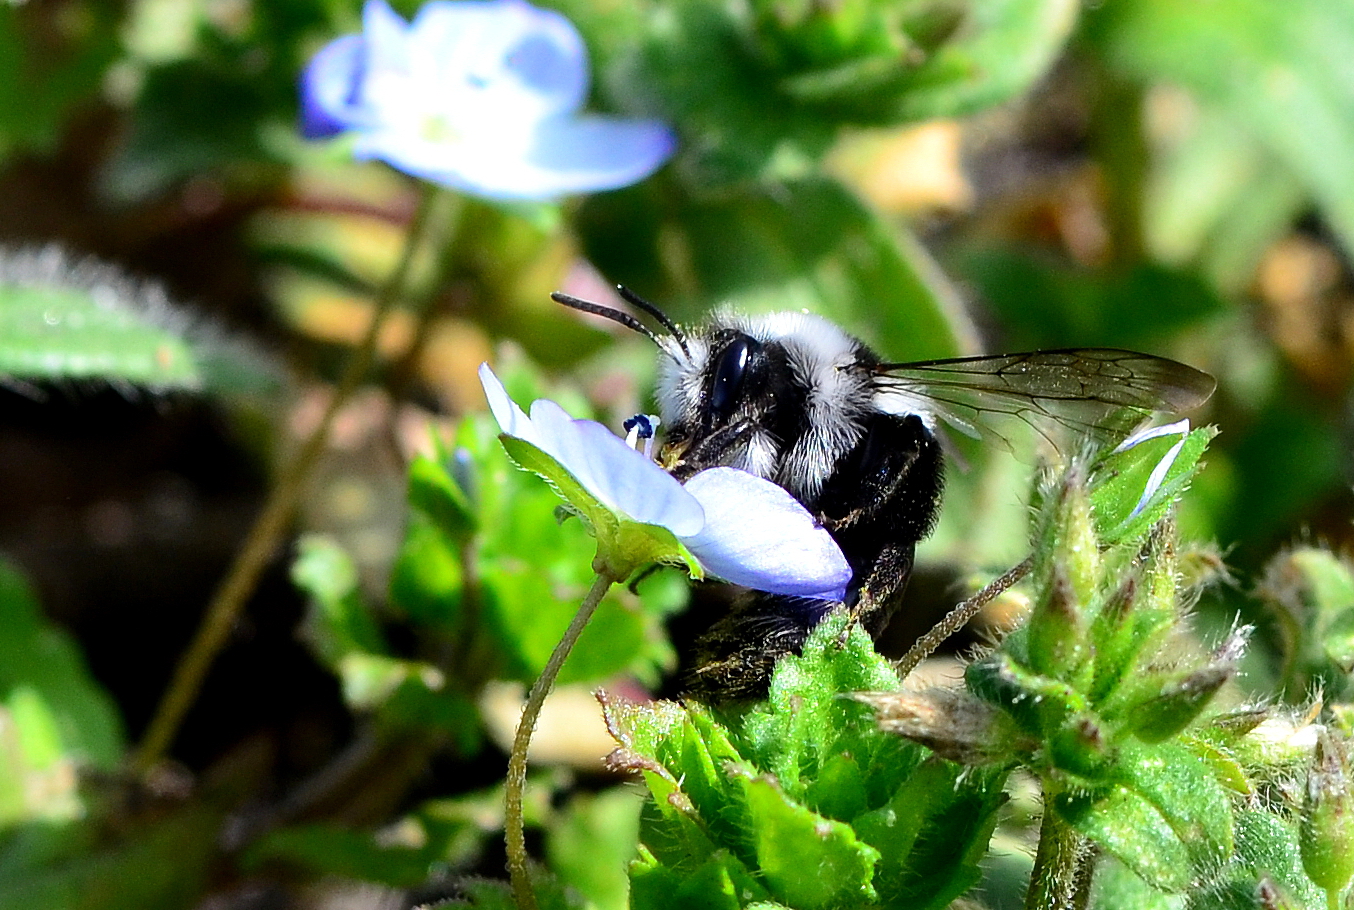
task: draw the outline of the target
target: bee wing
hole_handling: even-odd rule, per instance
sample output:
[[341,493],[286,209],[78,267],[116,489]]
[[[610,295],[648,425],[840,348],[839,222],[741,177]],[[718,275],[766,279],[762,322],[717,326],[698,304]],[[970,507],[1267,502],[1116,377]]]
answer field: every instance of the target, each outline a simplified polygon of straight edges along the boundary
[[1212,393],[1216,383],[1209,374],[1168,359],[1123,350],[1090,348],[1052,350],[874,366],[875,386],[881,406],[890,412],[932,414],[965,435],[993,437],[1011,447],[1012,430],[1020,424],[1029,425],[1056,446],[1049,432],[1059,426],[1071,429],[1079,436],[1103,440],[1126,434],[1153,412],[1177,413],[1201,405]]

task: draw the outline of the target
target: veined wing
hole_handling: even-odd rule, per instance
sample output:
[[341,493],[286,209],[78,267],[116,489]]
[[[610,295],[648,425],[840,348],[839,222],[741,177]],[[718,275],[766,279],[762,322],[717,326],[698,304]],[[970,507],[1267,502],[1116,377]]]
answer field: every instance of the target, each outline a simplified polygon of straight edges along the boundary
[[872,368],[881,406],[890,412],[931,414],[968,436],[990,435],[1010,444],[1009,429],[1013,420],[1027,424],[1052,441],[1048,433],[1056,426],[1067,427],[1080,436],[1102,440],[1127,433],[1153,412],[1177,413],[1203,404],[1216,386],[1211,375],[1175,361],[1125,350],[1090,348],[1053,350],[908,363],[881,364]]

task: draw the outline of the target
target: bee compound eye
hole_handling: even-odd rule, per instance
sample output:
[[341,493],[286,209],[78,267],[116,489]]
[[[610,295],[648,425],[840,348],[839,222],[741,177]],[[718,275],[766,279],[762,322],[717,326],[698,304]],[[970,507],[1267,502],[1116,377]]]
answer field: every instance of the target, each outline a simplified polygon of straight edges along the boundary
[[712,382],[709,401],[710,407],[715,416],[722,420],[728,419],[736,408],[752,356],[762,345],[749,336],[739,336],[723,350],[719,358]]

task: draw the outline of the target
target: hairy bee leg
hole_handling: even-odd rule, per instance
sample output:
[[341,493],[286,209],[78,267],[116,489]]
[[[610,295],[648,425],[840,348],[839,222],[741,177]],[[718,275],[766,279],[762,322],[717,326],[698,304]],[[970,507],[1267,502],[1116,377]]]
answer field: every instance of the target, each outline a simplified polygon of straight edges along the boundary
[[872,639],[878,639],[901,604],[913,569],[915,545],[910,543],[894,543],[884,547],[873,563],[869,576],[859,588],[849,592],[845,603],[849,612],[849,619],[839,639],[843,645],[852,628],[859,622]]

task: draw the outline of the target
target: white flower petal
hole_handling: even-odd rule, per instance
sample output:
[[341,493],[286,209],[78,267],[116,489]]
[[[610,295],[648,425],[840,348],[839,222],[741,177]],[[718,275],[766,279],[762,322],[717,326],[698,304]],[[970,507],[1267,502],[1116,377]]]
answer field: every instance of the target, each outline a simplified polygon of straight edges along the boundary
[[602,424],[592,421],[574,421],[588,451],[594,479],[600,493],[620,511],[636,521],[665,527],[681,538],[697,534],[706,523],[701,503],[674,478],[646,456],[632,448]]
[[1137,445],[1152,439],[1175,434],[1189,435],[1190,429],[1190,423],[1188,417],[1174,423],[1160,426],[1150,426],[1132,434],[1121,442],[1112,452],[1117,453],[1122,452]]
[[685,484],[687,490],[704,507],[706,524],[698,535],[682,541],[711,573],[734,583],[769,592],[841,600],[853,572],[835,541],[792,496],[779,486],[733,468],[714,468],[699,473]]
[[569,20],[555,11],[534,7],[521,0],[491,0],[487,2],[428,2],[417,15],[411,28],[411,41],[438,64],[437,82],[456,94],[439,102],[448,113],[474,107],[494,115],[485,126],[501,121],[506,110],[516,117],[533,120],[572,112],[584,103],[589,79],[587,51],[580,35]]
[[530,417],[515,404],[487,364],[482,364],[479,373],[491,410],[503,433],[525,440],[552,457],[603,505],[633,520],[666,527],[680,538],[698,533],[705,522],[700,504],[666,471],[634,449],[599,422],[573,419],[555,403],[541,398],[532,404]]
[[543,448],[539,436],[527,415],[510,397],[501,382],[486,363],[482,363],[478,372],[491,412],[503,433],[522,439],[539,448]]
[[592,460],[589,443],[579,431],[576,421],[557,404],[546,399],[538,399],[531,404],[530,420],[540,439],[539,446],[571,473],[577,481],[603,504],[613,511],[618,510],[619,505],[600,482]]
[[1169,470],[1174,463],[1185,443],[1187,437],[1183,437],[1174,444],[1156,465],[1150,475],[1144,487],[1144,491],[1129,517],[1133,518],[1141,513],[1155,496],[1163,483]]
[[383,0],[367,0],[363,8],[363,37],[366,48],[365,66],[368,78],[371,73],[387,71],[408,72],[409,66],[408,23]]

